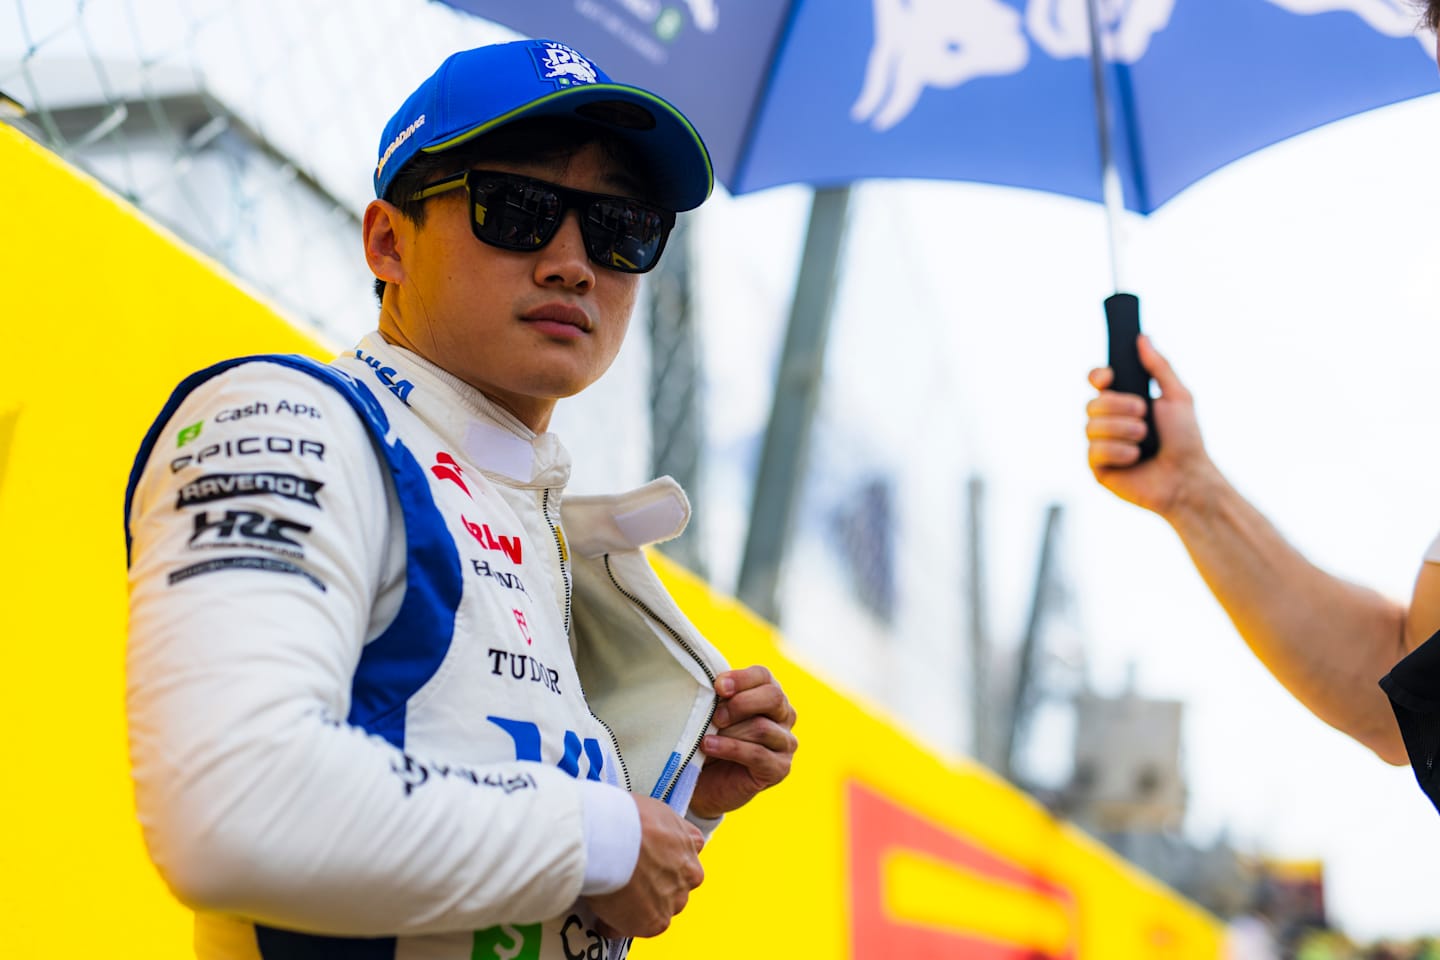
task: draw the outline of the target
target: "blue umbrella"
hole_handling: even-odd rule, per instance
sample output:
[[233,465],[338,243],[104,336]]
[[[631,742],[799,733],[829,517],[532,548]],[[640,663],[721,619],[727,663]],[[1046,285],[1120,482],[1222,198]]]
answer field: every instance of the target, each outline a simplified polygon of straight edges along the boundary
[[[784,184],[805,182],[818,188],[758,476],[737,593],[764,615],[776,618],[775,589],[819,374],[846,195],[843,185],[870,177],[962,180],[1033,189],[1104,202],[1110,218],[1111,262],[1120,289],[1115,222],[1121,207],[1148,214],[1191,184],[1233,160],[1318,125],[1440,89],[1431,37],[1417,35],[1418,11],[1406,0],[529,0],[443,0],[526,34],[563,41],[594,57],[614,79],[652,88],[689,115],[711,149],[718,179],[735,195]],[[1117,293],[1105,302],[1116,388],[1150,397],[1150,381],[1135,352],[1140,306],[1133,294]],[[1142,457],[1156,451],[1154,423]]]
[[[528,34],[559,39],[594,57],[615,79],[651,87],[689,114],[714,154],[718,179],[735,195],[793,182],[827,187],[873,177],[954,179],[1036,189],[1092,200],[1103,199],[1097,119],[1105,120],[1126,208],[1148,214],[1190,184],[1230,161],[1305,130],[1352,114],[1437,90],[1436,67],[1429,38],[1416,37],[1417,12],[1406,0],[759,0],[445,0],[452,5]],[[1104,104],[1098,119],[1092,70],[1092,22],[1104,54]]]

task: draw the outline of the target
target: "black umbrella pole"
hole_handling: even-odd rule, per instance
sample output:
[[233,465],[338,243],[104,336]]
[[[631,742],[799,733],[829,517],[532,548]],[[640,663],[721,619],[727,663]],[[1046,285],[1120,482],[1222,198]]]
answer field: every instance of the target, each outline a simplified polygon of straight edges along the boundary
[[1151,389],[1152,379],[1140,361],[1137,345],[1140,330],[1138,297],[1128,293],[1116,293],[1104,300],[1109,342],[1109,366],[1115,375],[1110,389],[1143,396],[1146,402],[1145,422],[1148,430],[1140,445],[1140,462],[1150,459],[1158,452],[1160,440],[1155,423]]

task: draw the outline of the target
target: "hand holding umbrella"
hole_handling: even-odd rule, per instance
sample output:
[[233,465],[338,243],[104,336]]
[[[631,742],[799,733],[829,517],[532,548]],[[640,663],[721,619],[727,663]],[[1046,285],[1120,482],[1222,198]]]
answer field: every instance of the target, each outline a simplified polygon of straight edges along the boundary
[[[1089,466],[1098,481],[1122,499],[1169,519],[1186,496],[1219,476],[1204,447],[1190,392],[1146,336],[1137,336],[1138,361],[1146,383],[1152,375],[1160,388],[1160,396],[1147,404],[1134,391],[1122,392],[1115,387],[1115,371],[1107,366],[1090,371],[1090,384],[1101,392],[1087,404],[1087,438],[1089,442]],[[1167,438],[1164,449],[1151,460],[1144,456],[1145,439],[1154,433],[1151,420]]]

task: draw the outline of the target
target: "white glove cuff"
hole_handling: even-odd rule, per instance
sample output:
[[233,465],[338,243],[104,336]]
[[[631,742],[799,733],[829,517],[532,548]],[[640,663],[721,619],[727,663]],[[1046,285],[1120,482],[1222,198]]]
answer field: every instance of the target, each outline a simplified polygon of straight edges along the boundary
[[582,826],[586,849],[586,865],[581,891],[581,895],[596,895],[610,893],[621,888],[629,881],[638,860],[641,838],[641,828],[638,808],[628,792],[605,783],[580,780],[582,807]]

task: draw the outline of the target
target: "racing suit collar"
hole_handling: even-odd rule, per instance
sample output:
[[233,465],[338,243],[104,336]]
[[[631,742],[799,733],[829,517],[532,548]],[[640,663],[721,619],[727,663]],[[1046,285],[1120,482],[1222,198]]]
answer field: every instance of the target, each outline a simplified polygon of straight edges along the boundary
[[383,339],[375,330],[360,339],[357,349],[395,368],[416,385],[405,401],[452,446],[465,452],[468,459],[483,472],[516,485],[562,489],[570,479],[571,456],[555,434],[547,432],[538,434],[478,390],[423,357]]

